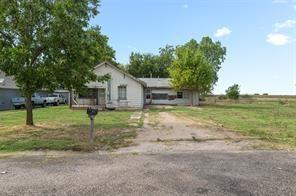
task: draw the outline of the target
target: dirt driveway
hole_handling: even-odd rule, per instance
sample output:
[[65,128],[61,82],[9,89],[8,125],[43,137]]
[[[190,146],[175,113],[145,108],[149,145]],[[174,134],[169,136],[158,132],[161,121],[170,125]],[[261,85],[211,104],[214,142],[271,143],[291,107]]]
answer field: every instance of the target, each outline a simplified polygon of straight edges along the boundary
[[166,151],[170,152],[205,150],[246,150],[252,149],[253,145],[258,142],[253,138],[249,138],[221,129],[214,129],[204,128],[194,121],[185,117],[177,116],[173,113],[168,111],[151,112],[147,109],[144,113],[144,126],[138,131],[138,135],[134,142],[136,145],[120,149],[116,152],[159,152]]

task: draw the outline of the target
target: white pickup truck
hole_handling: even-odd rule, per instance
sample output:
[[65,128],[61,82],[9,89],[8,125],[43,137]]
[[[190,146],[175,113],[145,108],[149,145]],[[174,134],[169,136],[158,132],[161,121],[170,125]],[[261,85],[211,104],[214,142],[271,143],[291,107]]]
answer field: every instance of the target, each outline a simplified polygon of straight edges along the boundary
[[46,103],[49,105],[54,105],[56,106],[60,104],[64,104],[66,103],[66,99],[63,97],[64,96],[56,93],[52,94],[51,94],[47,97],[46,98]]
[[[46,100],[45,98],[36,93],[35,92],[32,96],[31,101],[32,99],[32,105],[33,107],[37,105],[39,105],[43,107],[45,107],[47,105]],[[15,109],[25,108],[26,99],[23,97],[16,97],[11,99],[12,105],[13,105]]]

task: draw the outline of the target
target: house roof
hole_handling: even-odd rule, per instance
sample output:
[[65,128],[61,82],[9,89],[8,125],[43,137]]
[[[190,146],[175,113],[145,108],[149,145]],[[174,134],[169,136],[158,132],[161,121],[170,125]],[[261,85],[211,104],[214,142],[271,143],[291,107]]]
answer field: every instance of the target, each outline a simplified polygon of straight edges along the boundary
[[137,78],[140,80],[146,83],[147,85],[147,87],[160,88],[172,88],[170,82],[170,78]]
[[13,78],[14,77],[8,76],[6,76],[5,73],[0,70],[0,88],[11,89],[18,89],[18,88]]
[[110,63],[106,61],[105,61],[101,63],[94,67],[96,68],[100,67],[104,65],[107,65],[122,73],[123,74],[124,74],[137,82],[141,84],[145,87],[147,86],[145,82],[133,76],[125,71]]

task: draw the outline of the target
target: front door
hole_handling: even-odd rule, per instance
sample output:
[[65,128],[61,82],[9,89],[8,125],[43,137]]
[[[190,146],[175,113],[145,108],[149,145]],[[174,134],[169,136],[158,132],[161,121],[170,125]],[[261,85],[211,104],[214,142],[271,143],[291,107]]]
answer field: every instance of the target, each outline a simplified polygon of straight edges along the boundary
[[145,104],[151,104],[152,100],[151,89],[145,89]]
[[98,89],[98,105],[105,105],[105,89]]

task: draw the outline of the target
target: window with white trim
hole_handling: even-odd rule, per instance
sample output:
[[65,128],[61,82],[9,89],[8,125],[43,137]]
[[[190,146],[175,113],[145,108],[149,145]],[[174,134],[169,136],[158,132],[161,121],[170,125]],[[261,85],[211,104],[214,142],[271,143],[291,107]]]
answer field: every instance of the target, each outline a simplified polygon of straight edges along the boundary
[[118,86],[118,100],[126,100],[127,98],[127,87],[122,85],[123,86]]

